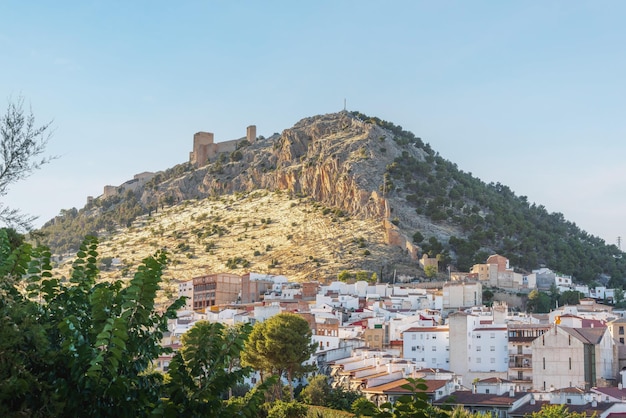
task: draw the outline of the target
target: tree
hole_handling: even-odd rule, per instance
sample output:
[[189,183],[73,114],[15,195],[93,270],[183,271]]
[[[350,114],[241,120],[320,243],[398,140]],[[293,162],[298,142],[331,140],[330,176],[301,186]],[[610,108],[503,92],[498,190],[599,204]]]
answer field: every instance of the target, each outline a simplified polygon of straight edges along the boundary
[[494,292],[489,289],[485,289],[484,291],[483,289],[482,295],[483,301],[488,302],[490,302],[494,296]]
[[580,301],[581,293],[577,291],[571,291],[567,290],[569,291],[565,291],[561,294],[560,294],[558,299],[561,306],[566,305],[577,305]]
[[323,375],[317,375],[311,379],[306,387],[300,392],[300,397],[303,402],[311,405],[326,406],[331,389],[327,376]]
[[307,321],[299,315],[290,313],[282,313],[272,317],[265,321],[255,324],[242,354],[242,361],[244,365],[248,365],[258,370],[272,373],[280,377],[286,376],[289,387],[290,398],[293,399],[293,380],[308,369],[304,364],[316,350],[316,344],[311,341],[312,332]]
[[[540,411],[532,413],[529,418],[586,418],[587,414],[583,412],[579,413],[573,412],[569,412],[565,405],[559,404],[561,405],[544,405]],[[597,415],[594,413],[593,418]]]
[[166,399],[162,408],[159,412],[166,416],[218,416],[222,417],[247,416],[254,416],[260,404],[264,401],[263,388],[253,390],[252,395],[239,402],[226,403],[223,399],[227,393],[253,371],[248,367],[233,367],[233,361],[239,357],[251,329],[248,324],[238,327],[227,327],[220,323],[212,323],[201,321],[194,325],[182,338],[182,347],[176,354],[170,363],[168,375],[169,379],[165,386]]
[[614,291],[614,304],[617,304],[623,301],[625,292],[624,291],[621,287],[617,287]]
[[437,267],[433,265],[429,265],[425,267],[424,270],[426,277],[430,278],[434,278],[437,275],[438,271],[437,272]]
[[286,402],[281,400],[278,400],[273,403],[269,409],[268,414],[268,418],[305,418],[308,412],[308,408],[304,405],[295,401]]
[[[50,136],[49,128],[50,123],[37,127],[32,112],[25,114],[23,107],[23,99],[19,98],[16,103],[9,103],[6,113],[0,119],[0,197],[5,196],[10,185],[29,176],[34,171],[50,161],[56,157],[39,157],[43,154]],[[8,226],[23,230],[31,229],[32,221],[36,218],[21,213],[18,209],[13,209],[0,203],[0,221]]]
[[530,292],[528,296],[527,307],[527,312],[538,313],[548,313],[551,307],[550,298],[546,293],[538,291],[539,290],[535,289]]
[[[0,302],[1,314],[9,313],[12,323],[0,320],[0,340],[3,361],[16,359],[15,367],[0,360],[0,373],[4,386],[1,394],[12,396],[11,402],[0,402],[0,415],[25,414],[29,416],[81,416],[87,411],[94,417],[116,416],[133,417],[150,415],[161,402],[162,375],[152,370],[152,362],[160,355],[169,351],[160,345],[169,318],[175,318],[175,311],[183,305],[182,298],[161,312],[157,312],[154,301],[167,259],[163,251],[145,259],[127,286],[120,282],[98,282],[97,241],[96,237],[86,237],[74,261],[71,278],[66,282],[54,276],[50,261],[51,253],[45,248],[32,248],[28,243],[11,250],[5,234],[0,232],[0,282],[4,288]],[[25,288],[28,298],[21,297],[19,289]],[[20,336],[11,334],[13,330],[19,332]]]
[[358,417],[364,417],[362,416],[368,417],[373,416],[378,410],[375,404],[374,404],[363,397],[357,399],[352,403],[351,407],[351,411]]

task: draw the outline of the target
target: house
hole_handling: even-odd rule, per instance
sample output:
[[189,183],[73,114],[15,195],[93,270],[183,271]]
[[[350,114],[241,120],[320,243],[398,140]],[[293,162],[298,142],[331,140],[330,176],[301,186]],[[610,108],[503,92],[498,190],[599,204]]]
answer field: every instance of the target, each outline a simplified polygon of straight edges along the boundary
[[[411,389],[403,386],[411,385],[410,381],[403,378],[379,385],[361,389],[367,400],[379,406],[387,402],[393,403],[401,396],[413,393]],[[418,389],[417,392],[423,392],[427,394],[429,400],[434,401],[450,394],[450,389],[453,383],[449,380],[424,380],[418,382],[427,386],[423,391]]]
[[475,393],[472,391],[461,390],[463,391],[456,391],[449,395],[433,402],[433,404],[438,406],[453,405],[461,405],[467,410],[473,413],[477,412],[488,416],[500,418],[506,418],[510,416],[509,413],[514,410],[529,402],[532,394],[525,392],[514,392],[512,389],[504,393]]

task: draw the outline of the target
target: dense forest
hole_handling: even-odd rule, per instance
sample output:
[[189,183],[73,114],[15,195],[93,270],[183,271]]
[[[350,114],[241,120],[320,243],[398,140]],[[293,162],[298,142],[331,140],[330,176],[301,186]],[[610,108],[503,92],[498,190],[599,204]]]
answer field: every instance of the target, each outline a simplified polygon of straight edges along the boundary
[[[420,138],[392,123],[354,111],[351,116],[389,131],[396,144],[405,150],[379,174],[385,178],[384,187],[386,195],[402,199],[414,208],[416,215],[426,217],[433,224],[453,226],[462,233],[445,238],[430,236],[421,230],[403,231],[426,253],[443,261],[440,267],[468,271],[474,263],[483,263],[490,254],[498,253],[510,259],[510,265],[522,271],[528,271],[545,266],[561,274],[570,275],[577,281],[591,284],[598,283],[621,287],[626,276],[626,261],[617,247],[587,233],[558,213],[549,213],[544,206],[529,202],[526,196],[518,196],[508,187],[499,183],[488,184],[459,169],[457,165],[443,158]],[[128,226],[139,216],[179,202],[165,198],[147,203],[141,200],[141,191],[127,191],[106,199],[95,199],[83,208],[66,210],[41,228],[41,242],[57,253],[70,252],[76,249],[85,236],[113,232],[116,228]],[[144,188],[157,190],[159,185],[172,179],[190,174],[194,170],[189,163],[183,163],[158,174]],[[224,153],[210,163],[209,172],[213,172],[242,159],[242,155],[250,151],[244,146],[229,155]],[[413,152],[416,148],[422,150],[421,155]],[[384,149],[373,150],[382,154]]]

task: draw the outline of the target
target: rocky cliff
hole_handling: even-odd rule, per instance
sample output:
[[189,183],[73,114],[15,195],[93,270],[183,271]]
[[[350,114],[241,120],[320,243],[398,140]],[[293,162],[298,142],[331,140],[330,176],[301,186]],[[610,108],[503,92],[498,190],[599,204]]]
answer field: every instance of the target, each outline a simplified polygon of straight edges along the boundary
[[[385,238],[388,243],[403,248],[414,259],[419,249],[411,243],[407,236],[417,229],[428,229],[428,233],[437,236],[450,236],[450,231],[441,226],[434,225],[407,205],[404,199],[385,189],[385,168],[403,153],[409,153],[413,157],[424,161],[425,151],[415,146],[399,145],[394,139],[393,133],[347,112],[341,112],[305,118],[280,134],[258,140],[241,148],[241,157],[236,161],[217,158],[205,166],[184,175],[159,184],[156,189],[145,189],[142,198],[143,202],[157,201],[165,196],[172,196],[178,201],[237,192],[248,192],[259,189],[280,190],[296,195],[308,196],[324,205],[342,210],[352,216],[377,219],[385,228]],[[403,228],[398,228],[395,224],[401,224]]]

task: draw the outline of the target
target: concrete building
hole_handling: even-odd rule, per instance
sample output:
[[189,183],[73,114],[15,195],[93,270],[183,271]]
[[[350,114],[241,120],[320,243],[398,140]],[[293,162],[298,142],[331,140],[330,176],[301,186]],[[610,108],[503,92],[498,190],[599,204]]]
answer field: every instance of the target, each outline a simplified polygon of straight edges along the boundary
[[488,315],[479,316],[462,312],[454,312],[448,316],[450,339],[450,370],[457,374],[464,376],[465,381],[471,381],[476,378],[481,379],[492,377],[507,379],[509,358],[508,353],[508,334],[506,325],[493,323],[493,317]]
[[241,293],[241,276],[235,274],[221,273],[217,273],[193,278],[193,310],[202,310],[217,305],[223,305],[237,302]]
[[517,390],[527,391],[532,389],[533,382],[532,379],[533,372],[532,353],[532,342],[546,332],[550,330],[550,325],[544,324],[512,323],[507,324],[508,332],[509,361],[508,374],[508,378],[515,386]]
[[617,350],[608,328],[604,327],[573,328],[554,325],[550,330],[532,342],[533,386],[535,390],[549,390],[573,387],[587,390],[595,386],[606,386],[616,380],[618,374],[617,367]]
[[406,330],[402,333],[403,347],[403,357],[412,360],[422,368],[448,369],[450,366],[450,351],[449,330],[448,326],[438,326],[436,327],[413,327]]
[[443,309],[451,309],[468,308],[482,305],[482,286],[480,282],[448,282],[443,285]]

